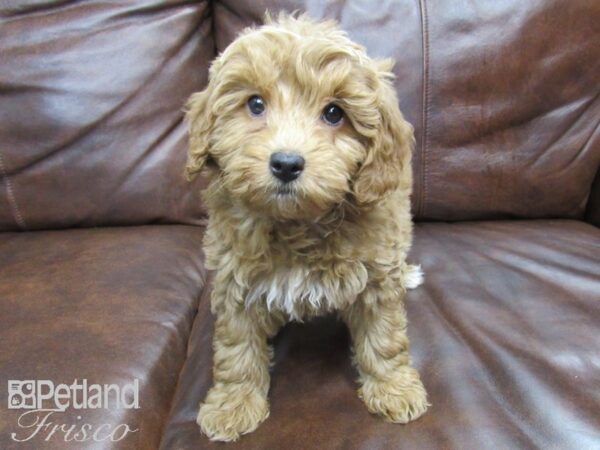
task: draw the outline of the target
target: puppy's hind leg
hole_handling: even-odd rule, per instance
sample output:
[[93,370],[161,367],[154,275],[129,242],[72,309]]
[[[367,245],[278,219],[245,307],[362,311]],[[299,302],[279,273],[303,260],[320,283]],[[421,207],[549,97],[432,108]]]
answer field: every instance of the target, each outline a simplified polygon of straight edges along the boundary
[[267,342],[267,338],[274,334],[278,327],[266,311],[262,313],[255,308],[248,310],[243,306],[243,298],[234,281],[219,281],[217,276],[213,297],[213,307],[217,315],[213,343],[214,353],[213,384],[199,410],[197,421],[203,432],[213,441],[234,441],[244,434],[254,431],[269,415],[269,409],[267,397],[270,382],[269,369],[272,351]]
[[398,289],[379,287],[367,289],[355,303],[342,314],[350,330],[354,344],[354,357],[359,371],[361,387],[358,394],[370,412],[383,416],[386,420],[397,423],[406,423],[421,416],[429,406],[426,392],[416,369],[410,366],[408,350],[409,343],[406,333],[406,319],[402,299],[398,297]]

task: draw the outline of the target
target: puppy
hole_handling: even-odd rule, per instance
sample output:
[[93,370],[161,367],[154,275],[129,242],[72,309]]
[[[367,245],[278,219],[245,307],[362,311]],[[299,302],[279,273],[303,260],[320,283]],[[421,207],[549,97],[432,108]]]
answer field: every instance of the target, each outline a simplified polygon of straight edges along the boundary
[[203,194],[210,216],[204,242],[208,268],[216,271],[211,305],[215,317],[213,384],[199,410],[198,425],[212,440],[231,441],[256,429],[268,416],[269,365],[273,353],[267,342],[285,322],[336,311],[350,329],[360,384],[359,395],[369,411],[396,423],[407,423],[424,413],[429,403],[418,373],[410,364],[403,297],[406,289],[421,283],[420,269],[405,263],[413,234],[410,214],[412,127],[403,119],[392,84],[391,61],[373,61],[332,22],[317,23],[304,16],[281,15],[274,21],[267,16],[265,26],[247,29],[212,63],[207,89],[191,96],[187,108],[190,142],[186,171],[190,179],[203,169],[210,183]]

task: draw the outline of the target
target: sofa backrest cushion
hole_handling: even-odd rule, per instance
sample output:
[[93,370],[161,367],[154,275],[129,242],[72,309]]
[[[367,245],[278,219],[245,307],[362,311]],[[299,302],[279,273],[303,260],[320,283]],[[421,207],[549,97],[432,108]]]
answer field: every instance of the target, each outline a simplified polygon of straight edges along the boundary
[[214,55],[210,6],[207,1],[176,2],[152,0],[138,0],[129,2],[71,1],[5,2],[0,10],[0,229],[26,229],[159,222],[197,222],[204,215],[197,189],[191,188],[183,177],[187,145],[186,128],[182,121],[182,108],[190,93],[202,88],[206,81],[208,64]]
[[600,164],[600,132],[597,127],[600,114],[600,2],[596,0],[553,0],[539,1],[505,0],[401,0],[390,2],[325,2],[293,0],[257,2],[230,0],[214,1],[215,39],[218,51],[222,51],[242,27],[261,22],[265,7],[274,12],[284,9],[306,11],[315,18],[335,18],[354,40],[365,45],[373,57],[393,57],[397,62],[395,69],[400,106],[408,120],[414,125],[417,143],[414,158],[415,189],[413,196],[413,209],[417,219],[458,220],[497,218],[583,217],[592,182]]
[[490,0],[399,0],[392,2],[269,0],[261,2],[231,0],[171,2],[164,0],[137,0],[129,2],[56,2],[31,0],[0,7],[0,230],[165,222],[199,223],[205,216],[199,195],[201,179],[189,186],[182,176],[187,144],[182,108],[188,96],[205,85],[209,63],[245,26],[261,22],[265,10],[306,11],[315,18],[336,18],[353,39],[365,45],[373,57],[393,57],[401,109],[416,129],[414,208],[416,219],[453,220],[554,217],[583,218],[591,185],[600,163],[600,92],[600,2],[593,0],[502,1]]

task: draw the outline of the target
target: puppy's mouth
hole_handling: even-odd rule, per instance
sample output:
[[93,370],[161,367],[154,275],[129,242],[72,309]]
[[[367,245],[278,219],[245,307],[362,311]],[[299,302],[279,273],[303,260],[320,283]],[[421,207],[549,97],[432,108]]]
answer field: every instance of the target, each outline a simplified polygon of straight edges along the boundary
[[275,189],[275,193],[277,198],[288,198],[292,197],[296,195],[297,191],[294,185],[288,184],[281,184]]

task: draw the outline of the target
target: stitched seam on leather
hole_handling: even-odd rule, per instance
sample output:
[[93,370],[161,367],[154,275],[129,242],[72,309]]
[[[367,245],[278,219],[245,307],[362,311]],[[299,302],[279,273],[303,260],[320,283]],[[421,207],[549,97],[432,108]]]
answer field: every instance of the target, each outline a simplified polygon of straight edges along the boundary
[[26,229],[26,223],[19,209],[14,192],[10,178],[7,173],[5,169],[2,153],[0,153],[0,175],[4,182],[6,188],[7,196],[11,211],[14,219],[18,226],[22,229]]
[[426,208],[427,194],[428,164],[427,165],[428,147],[429,142],[428,135],[429,109],[429,39],[428,20],[426,0],[420,0],[421,23],[422,29],[423,70],[422,109],[422,125],[421,148],[421,188],[419,206],[419,215],[424,216]]

